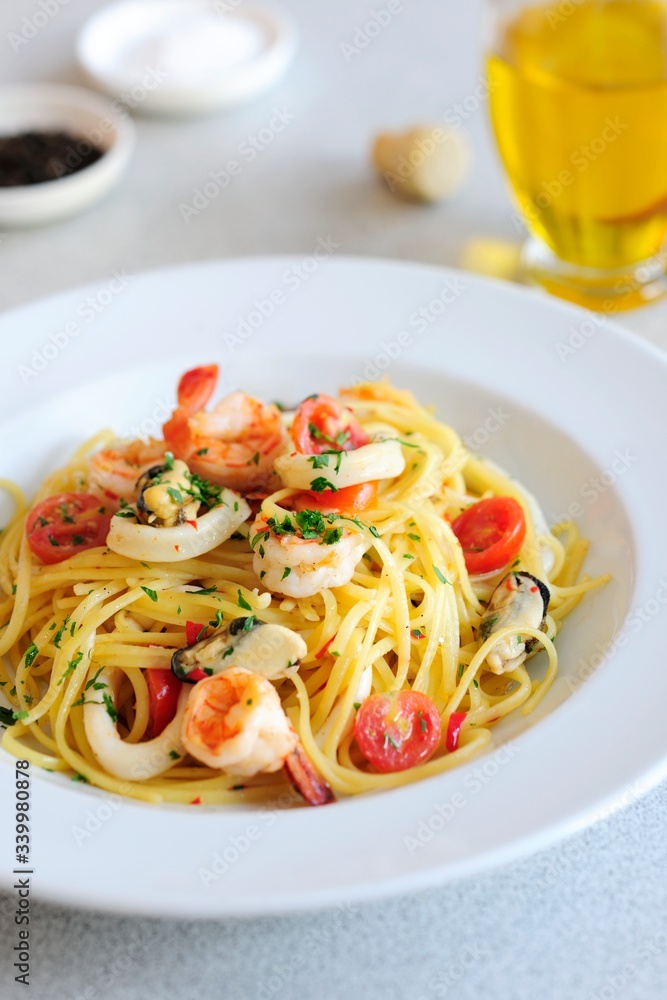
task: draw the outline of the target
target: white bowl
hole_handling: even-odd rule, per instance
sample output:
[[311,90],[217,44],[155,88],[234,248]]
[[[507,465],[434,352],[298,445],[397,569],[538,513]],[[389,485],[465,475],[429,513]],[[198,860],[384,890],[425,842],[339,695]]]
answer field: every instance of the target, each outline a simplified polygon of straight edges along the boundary
[[288,68],[297,47],[298,34],[292,18],[273,4],[238,3],[233,0],[219,8],[208,0],[120,0],[104,7],[86,22],[77,39],[77,56],[84,71],[94,84],[140,113],[190,116],[237,106],[250,100],[276,83]]
[[[614,574],[608,585],[593,592],[572,612],[558,638],[559,676],[533,714],[508,717],[493,727],[493,742],[483,754],[447,772],[396,789],[337,802],[323,809],[281,808],[279,794],[265,806],[148,805],[33,767],[30,811],[39,857],[33,892],[60,903],[164,917],[216,918],[350,904],[388,894],[428,888],[538,850],[621,806],[667,775],[665,634],[667,525],[664,515],[667,475],[663,426],[667,378],[667,357],[609,322],[591,326],[590,314],[549,297],[471,275],[409,263],[338,257],[319,255],[201,262],[140,275],[116,291],[114,304],[87,320],[81,303],[109,301],[109,283],[71,290],[0,316],[0,469],[31,494],[96,428],[110,426],[123,436],[156,434],[171,408],[177,378],[188,366],[221,360],[226,392],[238,387],[262,398],[291,402],[364,379],[377,380],[387,371],[394,384],[411,389],[489,457],[515,475],[537,496],[550,523],[573,516],[592,543],[585,572]],[[16,795],[14,757],[0,750],[0,799],[14,803]],[[0,808],[0,844],[13,844],[16,811]],[[8,865],[2,865],[0,886],[8,890],[15,880]],[[546,665],[537,656],[529,670],[538,679]],[[99,365],[100,345],[108,345],[103,373]],[[563,361],[561,349],[578,341]]]
[[11,227],[29,226],[52,222],[83,210],[101,198],[117,184],[128,164],[135,141],[135,130],[126,112],[98,94],[79,87],[51,84],[29,84],[0,87],[0,135],[10,135],[32,130],[64,130],[103,149],[103,156],[91,165],[65,177],[36,184],[0,188],[0,225]]

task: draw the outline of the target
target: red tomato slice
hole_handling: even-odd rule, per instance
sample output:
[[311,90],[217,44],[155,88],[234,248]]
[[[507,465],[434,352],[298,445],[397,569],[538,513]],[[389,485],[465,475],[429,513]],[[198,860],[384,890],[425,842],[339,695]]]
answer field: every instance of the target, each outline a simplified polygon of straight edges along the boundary
[[[186,641],[188,646],[194,645],[201,636],[201,639],[205,638],[208,633],[208,627],[204,624],[196,623],[188,620],[186,623]],[[205,631],[201,634],[203,629]]]
[[394,772],[404,770],[425,762],[433,755],[441,739],[441,724],[439,712],[434,702],[423,693],[412,691],[401,691],[389,694],[375,694],[366,698],[357,713],[354,726],[354,736],[363,756],[380,772]]
[[177,395],[179,406],[193,413],[203,409],[211,398],[217,382],[220,368],[215,364],[206,366],[199,366],[184,373],[178,384]]
[[306,399],[298,408],[291,429],[291,434],[298,451],[305,454],[319,454],[326,451],[351,451],[369,443],[369,439],[362,427],[346,408],[333,398],[324,394],[317,394]]
[[77,553],[92,548],[105,545],[113,512],[115,507],[101,504],[99,497],[82,493],[62,493],[47,498],[35,506],[29,514],[26,523],[26,532],[31,550],[43,563],[52,564],[66,560]]
[[467,716],[467,713],[461,712],[452,712],[449,718],[446,734],[446,748],[450,753],[458,749],[460,736],[463,724]]
[[292,498],[291,503],[296,511],[307,510],[317,510],[325,514],[330,513],[337,513],[346,516],[353,516],[376,504],[377,496],[377,482],[368,482],[334,491],[328,490],[318,493],[311,491],[305,491],[296,495]]
[[519,553],[525,537],[526,529],[525,515],[519,503],[511,497],[496,497],[478,501],[466,510],[452,522],[452,528],[462,547],[466,566],[470,574],[475,575],[492,572],[500,569],[514,560]]
[[175,716],[182,684],[169,669],[147,669],[144,675],[148,686],[150,715],[147,735],[151,739],[159,735]]

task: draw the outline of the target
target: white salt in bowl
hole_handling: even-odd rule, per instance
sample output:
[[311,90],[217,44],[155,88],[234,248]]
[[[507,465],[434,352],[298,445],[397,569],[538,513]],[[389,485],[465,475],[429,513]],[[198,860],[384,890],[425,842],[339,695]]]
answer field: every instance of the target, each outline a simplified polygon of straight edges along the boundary
[[292,18],[276,6],[228,0],[119,0],[102,9],[88,20],[78,36],[77,55],[83,70],[98,87],[140,113],[172,115],[195,115],[237,106],[250,100],[276,83],[287,70],[297,48],[297,32]]

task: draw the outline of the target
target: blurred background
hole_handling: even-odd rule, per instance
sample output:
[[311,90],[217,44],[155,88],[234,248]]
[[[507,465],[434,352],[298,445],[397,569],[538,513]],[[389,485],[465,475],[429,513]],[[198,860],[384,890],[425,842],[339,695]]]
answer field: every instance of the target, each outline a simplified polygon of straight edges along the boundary
[[[395,257],[454,266],[461,262],[469,240],[481,237],[520,243],[525,233],[511,204],[488,124],[488,98],[480,39],[482,10],[481,0],[403,0],[390,3],[343,0],[327,4],[288,0],[284,5],[297,20],[301,40],[294,61],[282,81],[244,107],[199,118],[162,119],[141,117],[141,100],[135,102],[138,142],[127,176],[115,191],[84,214],[49,227],[5,233],[0,248],[4,265],[0,307],[6,308],[79,283],[107,277],[113,269],[137,270],[185,261],[228,255],[311,251],[320,236],[340,243],[339,253]],[[464,135],[472,151],[468,171],[456,196],[435,205],[414,204],[395,198],[374,173],[371,163],[372,142],[379,132],[406,129],[422,124],[445,124]],[[48,0],[57,13],[36,18],[42,26],[24,41],[41,6],[34,0],[14,0],[0,9],[0,82],[9,83],[43,81],[86,84],[75,58],[75,40],[80,26],[105,0]],[[232,159],[242,159],[242,171],[201,211],[184,220],[180,205],[191,205],[196,192]],[[267,129],[277,109],[290,119],[251,160],[238,149],[245,140]]]

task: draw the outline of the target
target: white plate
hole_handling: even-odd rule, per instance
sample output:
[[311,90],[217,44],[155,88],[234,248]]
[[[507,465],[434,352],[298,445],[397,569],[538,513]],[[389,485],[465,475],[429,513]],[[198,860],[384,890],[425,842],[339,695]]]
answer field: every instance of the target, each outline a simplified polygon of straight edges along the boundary
[[50,223],[81,211],[102,198],[117,184],[126,171],[135,144],[135,129],[127,114],[98,93],[79,87],[49,83],[12,85],[0,88],[0,135],[10,135],[29,130],[66,130],[79,140],[72,149],[73,156],[85,152],[90,142],[102,149],[104,155],[93,164],[67,176],[37,184],[0,188],[0,224],[15,227]]
[[[195,363],[221,361],[227,384],[294,402],[313,390],[331,391],[388,363],[392,381],[410,388],[536,493],[550,518],[579,502],[581,530],[593,540],[587,570],[613,572],[613,584],[587,597],[570,617],[558,643],[562,673],[537,713],[508,720],[494,732],[495,748],[462,769],[390,792],[340,802],[327,808],[268,812],[247,808],[155,807],[113,797],[33,768],[34,892],[44,898],[122,912],[199,917],[288,911],[412,890],[478,871],[546,846],[634,796],[667,773],[663,607],[667,599],[664,434],[667,364],[663,355],[612,325],[600,328],[583,311],[510,286],[430,267],[368,260],[330,259],[320,247],[320,259],[275,258],[206,263],[138,276],[116,292],[103,285],[72,291],[7,314],[0,321],[0,446],[2,473],[17,477],[29,490],[84,437],[110,422],[123,432],[158,430],[179,373]],[[0,761],[0,789],[5,804],[12,798],[12,759]],[[212,871],[216,853],[228,867],[205,886],[199,869]],[[11,810],[3,809],[0,842],[12,843]],[[558,345],[571,341],[583,345],[561,360]],[[77,830],[96,829],[83,840]]]

